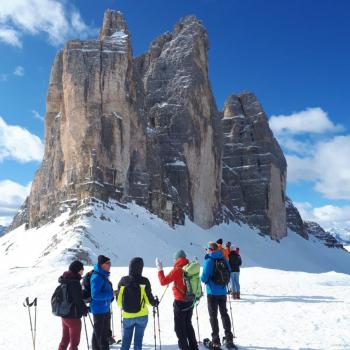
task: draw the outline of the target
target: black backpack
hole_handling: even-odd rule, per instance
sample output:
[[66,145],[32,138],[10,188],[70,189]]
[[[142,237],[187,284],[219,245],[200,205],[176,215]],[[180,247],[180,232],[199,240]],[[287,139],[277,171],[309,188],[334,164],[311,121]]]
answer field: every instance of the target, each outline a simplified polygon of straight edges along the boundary
[[122,308],[125,312],[132,313],[137,313],[144,307],[145,303],[145,301],[143,297],[141,301],[141,289],[140,285],[133,280],[130,280],[124,287],[124,289],[122,297]]
[[214,261],[214,269],[212,277],[213,282],[218,285],[226,286],[229,283],[230,279],[230,270],[226,261],[224,258],[220,258],[222,259],[213,259]]
[[87,302],[91,301],[91,277],[94,272],[94,270],[92,270],[85,274],[85,275],[82,282],[83,292],[84,298]]
[[68,288],[68,284],[67,283],[63,283],[56,287],[56,288],[51,298],[51,303],[52,313],[57,316],[62,317],[66,316],[70,313],[72,305],[72,301],[70,300]]

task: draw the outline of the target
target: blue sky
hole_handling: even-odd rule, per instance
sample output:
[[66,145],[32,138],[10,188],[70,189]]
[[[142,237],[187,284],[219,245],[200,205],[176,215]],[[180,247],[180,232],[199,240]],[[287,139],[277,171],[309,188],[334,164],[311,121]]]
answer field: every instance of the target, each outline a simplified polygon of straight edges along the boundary
[[1,4],[0,12],[0,224],[8,222],[29,189],[28,185],[38,167],[42,150],[41,145],[44,135],[45,98],[51,65],[57,51],[67,39],[97,37],[97,28],[101,25],[104,10],[108,8],[121,10],[127,19],[135,56],[147,50],[149,44],[156,36],[171,29],[180,17],[189,14],[195,14],[203,21],[208,30],[210,39],[209,68],[213,90],[220,110],[229,94],[245,90],[254,91],[272,121],[271,125],[286,154],[289,168],[288,194],[297,204],[305,218],[318,220],[325,225],[350,225],[350,167],[347,160],[350,154],[350,122],[348,109],[350,72],[350,1],[329,1],[295,0],[291,1],[271,0],[178,0],[174,1],[154,0],[141,1],[83,0],[79,1],[33,0],[31,7],[25,0]]

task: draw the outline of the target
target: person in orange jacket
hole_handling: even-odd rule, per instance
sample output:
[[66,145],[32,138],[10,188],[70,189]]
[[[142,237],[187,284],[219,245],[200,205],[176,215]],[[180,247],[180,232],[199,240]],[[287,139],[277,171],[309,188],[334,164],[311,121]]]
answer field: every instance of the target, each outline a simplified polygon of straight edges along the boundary
[[186,300],[186,286],[184,282],[184,275],[183,267],[189,263],[189,261],[186,257],[186,253],[182,250],[180,250],[174,254],[175,265],[168,275],[165,276],[162,263],[157,257],[156,261],[156,265],[158,269],[158,277],[161,285],[164,286],[173,282],[173,286],[172,288],[175,300],[173,304],[174,312],[174,326],[178,341],[178,348],[184,350],[198,350],[198,345],[192,323],[192,318],[194,303]]
[[[223,247],[223,239],[221,238],[217,240],[216,243],[218,247],[218,252],[219,250],[227,261],[229,259],[228,255],[229,255],[230,250],[229,248],[227,252],[227,249]],[[231,244],[229,241],[228,243],[231,245]],[[227,248],[227,243],[226,246]]]
[[227,260],[229,260],[229,256],[231,248],[231,242],[228,241],[225,246],[223,256],[224,254],[224,258]]

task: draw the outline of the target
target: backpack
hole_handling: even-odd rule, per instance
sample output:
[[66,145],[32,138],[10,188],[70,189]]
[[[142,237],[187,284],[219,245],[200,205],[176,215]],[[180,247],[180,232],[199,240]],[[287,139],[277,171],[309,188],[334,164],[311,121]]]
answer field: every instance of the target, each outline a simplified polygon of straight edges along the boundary
[[141,286],[137,283],[136,283],[134,279],[131,279],[124,287],[122,298],[122,308],[125,312],[130,313],[137,313],[141,311],[145,304],[145,300],[141,295]]
[[182,268],[184,273],[184,283],[186,287],[185,300],[187,301],[191,301],[195,302],[199,300],[202,296],[202,291],[200,279],[200,265],[197,261],[193,261],[186,265]]
[[94,272],[94,270],[92,270],[85,274],[85,275],[83,278],[82,283],[84,298],[84,300],[91,301],[91,277]]
[[62,317],[67,316],[70,312],[72,305],[72,301],[70,301],[70,299],[68,289],[68,285],[67,283],[63,283],[56,287],[56,288],[51,298],[51,303],[52,313],[57,316]]
[[216,284],[218,285],[225,286],[230,282],[230,270],[226,261],[224,258],[220,258],[222,259],[213,259],[214,265],[214,269],[212,277],[212,281]]

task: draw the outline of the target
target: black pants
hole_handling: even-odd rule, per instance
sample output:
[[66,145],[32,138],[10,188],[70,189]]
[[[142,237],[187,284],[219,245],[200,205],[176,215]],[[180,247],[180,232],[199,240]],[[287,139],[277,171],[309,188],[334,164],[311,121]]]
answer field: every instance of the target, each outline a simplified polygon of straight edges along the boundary
[[178,340],[178,345],[179,349],[184,350],[197,350],[198,346],[196,338],[194,329],[192,325],[193,303],[191,302],[186,302],[175,300],[173,305],[174,309],[174,320],[175,332],[177,336]]
[[226,305],[226,301],[227,299],[226,295],[220,296],[208,295],[207,300],[210,322],[212,330],[212,341],[216,343],[220,343],[219,329],[218,318],[218,308],[220,311],[220,313],[224,330],[225,330],[225,336],[227,341],[233,341],[233,335],[231,329],[231,324]]
[[92,340],[92,349],[95,350],[109,350],[109,343],[110,321],[110,312],[103,314],[97,314],[93,315],[94,323],[94,328]]

